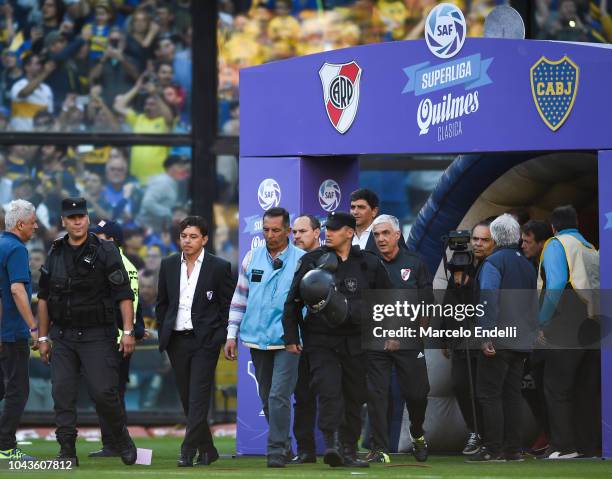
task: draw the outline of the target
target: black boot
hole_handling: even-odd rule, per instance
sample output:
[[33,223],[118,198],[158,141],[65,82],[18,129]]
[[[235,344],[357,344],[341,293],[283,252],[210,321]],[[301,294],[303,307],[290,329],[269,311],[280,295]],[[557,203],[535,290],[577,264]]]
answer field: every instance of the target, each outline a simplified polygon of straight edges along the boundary
[[354,467],[365,468],[369,467],[369,462],[362,460],[357,457],[357,451],[356,446],[352,445],[345,444],[343,447],[343,451],[344,465],[348,467]]
[[78,458],[76,453],[75,440],[61,440],[57,439],[60,445],[60,450],[56,458],[61,461],[71,461],[74,466],[79,466]]
[[338,436],[338,431],[330,433],[326,432],[324,433],[325,451],[323,458],[324,463],[334,467],[342,466],[344,463],[343,458],[340,452],[340,446]]
[[127,428],[125,428],[120,439],[117,442],[117,448],[122,461],[126,465],[132,465],[136,462],[137,456],[137,450],[135,445],[129,434]]

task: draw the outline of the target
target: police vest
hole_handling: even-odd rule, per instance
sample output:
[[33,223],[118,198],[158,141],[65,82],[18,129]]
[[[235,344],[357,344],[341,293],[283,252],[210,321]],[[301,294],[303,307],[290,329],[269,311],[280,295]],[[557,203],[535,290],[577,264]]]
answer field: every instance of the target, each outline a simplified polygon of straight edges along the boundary
[[287,249],[279,257],[282,261],[282,267],[275,270],[268,257],[267,247],[263,246],[252,251],[252,258],[247,269],[247,277],[249,281],[249,290],[246,310],[240,326],[240,339],[246,346],[261,349],[278,349],[285,346],[282,321],[284,306],[293,278],[297,264],[304,252],[290,243]]
[[544,283],[542,271],[542,267],[544,252],[549,243],[554,239],[558,240],[564,250],[568,267],[568,282],[577,294],[586,305],[589,317],[594,317],[598,315],[600,310],[599,303],[600,274],[599,271],[599,252],[590,244],[586,245],[576,237],[570,234],[561,234],[549,239],[545,244],[540,260],[538,278],[538,289],[544,288]]
[[[96,262],[105,263],[106,255],[100,240],[91,234],[79,257],[74,261],[63,238],[55,241],[49,253],[48,269],[49,279],[49,290],[48,309],[50,318],[53,323],[61,327],[88,328],[115,324],[115,306],[107,286],[107,279],[104,274],[103,268],[93,268]],[[97,300],[88,303],[83,301],[81,293],[96,291]]]

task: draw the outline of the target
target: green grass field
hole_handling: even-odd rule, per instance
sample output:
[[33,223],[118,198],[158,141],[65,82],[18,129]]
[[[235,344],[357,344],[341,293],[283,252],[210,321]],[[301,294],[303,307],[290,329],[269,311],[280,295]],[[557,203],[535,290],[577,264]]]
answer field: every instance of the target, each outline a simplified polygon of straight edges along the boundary
[[[231,458],[235,448],[233,439],[224,438],[215,440],[219,451],[224,456],[210,467],[176,468],[180,440],[175,438],[160,439],[136,439],[137,447],[153,449],[153,465],[125,467],[118,458],[92,460],[87,457],[87,453],[99,448],[99,443],[80,441],[77,446],[81,466],[72,472],[21,472],[0,470],[0,475],[6,474],[13,478],[24,477],[54,477],[104,479],[109,478],[132,477],[155,478],[194,477],[203,476],[221,478],[275,478],[289,476],[293,479],[304,478],[321,478],[322,474],[331,479],[365,476],[387,478],[403,478],[407,477],[427,479],[446,478],[506,478],[510,479],[565,478],[612,478],[612,461],[592,460],[557,461],[537,461],[531,458],[521,463],[505,463],[472,465],[464,463],[463,457],[432,456],[426,464],[418,463],[409,455],[392,456],[392,464],[374,464],[368,469],[328,468],[321,460],[318,464],[289,466],[284,469],[266,469],[264,458],[243,457]],[[23,446],[24,451],[41,459],[52,458],[57,452],[57,443],[38,440],[31,445]]]

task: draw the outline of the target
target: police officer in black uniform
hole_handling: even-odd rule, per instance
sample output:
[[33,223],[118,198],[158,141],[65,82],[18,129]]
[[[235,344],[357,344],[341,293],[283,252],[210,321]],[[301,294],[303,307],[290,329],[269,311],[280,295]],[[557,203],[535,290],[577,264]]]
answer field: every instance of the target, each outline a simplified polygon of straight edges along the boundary
[[[308,354],[313,388],[319,400],[319,414],[318,425],[324,436],[326,449],[323,462],[331,466],[369,467],[368,463],[357,458],[357,444],[361,431],[361,409],[366,400],[366,357],[361,347],[361,323],[365,314],[362,293],[363,289],[387,289],[391,287],[390,279],[381,261],[375,254],[351,245],[356,226],[354,217],[345,212],[335,212],[328,215],[326,226],[326,245],[304,255],[297,269],[285,304],[283,322],[287,350],[296,353],[301,351],[299,330],[300,326],[304,349]],[[334,285],[328,289],[326,299],[309,308],[306,318],[302,321],[301,309],[307,301],[308,289],[312,284],[306,283],[307,278],[321,268],[333,271]],[[338,321],[338,310],[344,305],[343,321]],[[338,306],[337,311],[325,311],[334,304]],[[320,304],[328,304],[320,310]]]
[[[400,390],[408,411],[410,420],[410,432],[413,439],[413,454],[419,462],[427,461],[428,448],[423,429],[427,404],[427,396],[430,390],[422,341],[416,340],[402,346],[397,339],[387,339],[384,344],[384,350],[371,350],[367,351],[368,363],[367,381],[368,385],[368,412],[372,429],[372,448],[366,459],[371,462],[389,462],[388,403],[388,392],[391,378],[392,366],[396,368]],[[423,260],[417,253],[400,246],[399,242],[401,237],[398,218],[390,215],[381,215],[374,220],[372,230],[375,243],[395,289],[415,289],[415,300],[430,304],[434,302],[431,277]]]
[[115,315],[116,307],[120,309],[123,320],[123,332],[119,346],[125,357],[133,352],[135,343],[133,323],[133,293],[119,252],[112,242],[101,240],[88,231],[89,223],[86,201],[82,198],[67,198],[62,201],[62,223],[68,233],[53,243],[41,275],[38,306],[40,356],[45,363],[51,359],[52,391],[57,426],[56,437],[60,446],[59,459],[71,460],[78,466],[75,443],[77,435],[76,399],[81,371],[87,381],[89,392],[95,403],[98,415],[104,417],[110,427],[123,463],[128,465],[135,464],[137,452],[126,426],[126,420],[119,393],[118,368],[120,359],[117,354],[117,331]]

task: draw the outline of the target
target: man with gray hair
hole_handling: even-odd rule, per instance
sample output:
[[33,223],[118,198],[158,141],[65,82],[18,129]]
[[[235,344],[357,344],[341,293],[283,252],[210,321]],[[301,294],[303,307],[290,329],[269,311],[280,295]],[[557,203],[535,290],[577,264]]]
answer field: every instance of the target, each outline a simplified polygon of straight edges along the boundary
[[25,243],[30,240],[38,227],[34,205],[24,200],[14,200],[7,205],[5,220],[6,231],[0,234],[0,290],[2,307],[0,364],[4,385],[4,393],[0,399],[4,401],[4,409],[0,418],[0,460],[30,461],[35,459],[24,453],[16,446],[16,431],[21,419],[29,394],[29,375],[28,371],[29,351],[28,339],[33,340],[33,349],[37,349],[38,329],[31,308],[32,289],[28,255]]
[[[399,340],[389,339],[384,342],[384,351],[375,351],[371,350],[367,352],[368,365],[367,376],[368,398],[368,410],[372,431],[372,440],[371,449],[367,457],[368,462],[390,462],[388,425],[389,389],[392,367],[395,366],[402,397],[406,404],[410,420],[410,432],[413,439],[413,453],[418,462],[426,461],[428,456],[428,448],[423,429],[427,404],[427,396],[430,389],[424,352],[422,343],[409,349],[401,349]],[[400,246],[402,242],[398,218],[386,214],[377,217],[372,224],[372,236],[391,280],[394,289],[418,289],[418,299],[428,303],[433,303],[432,280],[426,265],[420,255]]]
[[[537,312],[536,280],[531,263],[519,252],[520,226],[510,214],[502,214],[489,225],[495,249],[484,261],[475,279],[480,291],[479,303],[485,305],[485,315],[479,319],[481,328],[492,336],[482,336],[482,350],[478,358],[478,369],[476,391],[482,410],[484,425],[484,444],[479,453],[471,457],[467,462],[489,462],[522,461],[521,446],[521,385],[525,361],[532,344],[531,332],[536,330]],[[516,326],[517,340],[503,340],[504,336],[493,336],[497,332],[505,330],[507,326]],[[489,337],[496,337],[495,341]]]

